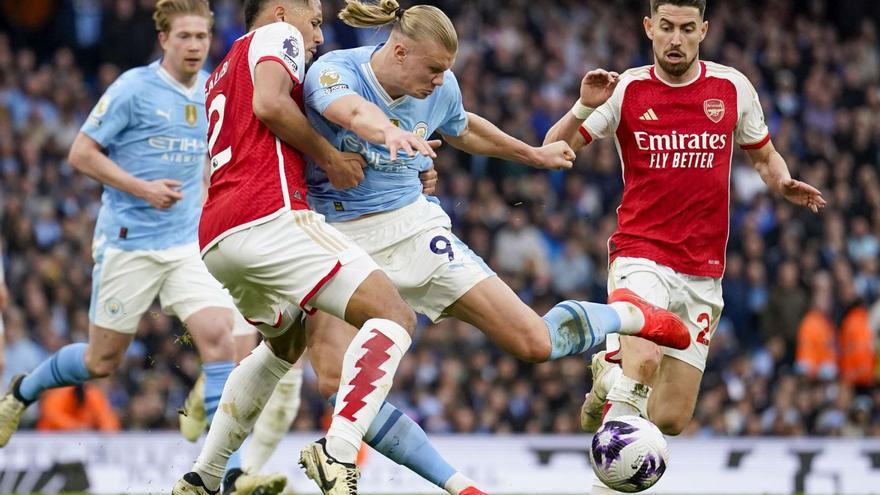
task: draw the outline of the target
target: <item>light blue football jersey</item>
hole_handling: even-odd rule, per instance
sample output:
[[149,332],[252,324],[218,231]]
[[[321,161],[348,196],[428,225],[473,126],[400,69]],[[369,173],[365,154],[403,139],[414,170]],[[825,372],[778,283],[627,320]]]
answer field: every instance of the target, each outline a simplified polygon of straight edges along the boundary
[[433,160],[420,154],[410,158],[402,150],[395,161],[390,160],[389,150],[383,145],[375,145],[357,136],[354,132],[336,125],[323,117],[323,112],[333,100],[349,94],[357,94],[380,107],[394,124],[427,138],[436,131],[446,135],[459,136],[466,128],[467,120],[458,83],[451,70],[445,73],[444,83],[424,100],[406,96],[393,100],[379,84],[369,63],[371,55],[382,45],[329,52],[315,62],[306,74],[304,92],[308,117],[315,128],[339,150],[363,154],[367,163],[364,180],[354,188],[343,190],[333,188],[324,172],[312,163],[308,166],[309,204],[331,222],[350,220],[366,214],[393,210],[410,204],[421,195],[422,187],[418,174],[431,166]]
[[186,88],[170,76],[156,61],[148,66],[131,69],[119,77],[105,92],[80,130],[106,148],[109,158],[130,174],[143,180],[172,179],[180,181],[183,199],[167,210],[156,209],[144,200],[105,184],[94,238],[123,250],[156,250],[196,242],[201,209],[207,148],[207,125],[204,87],[208,74],[202,71],[194,88]]

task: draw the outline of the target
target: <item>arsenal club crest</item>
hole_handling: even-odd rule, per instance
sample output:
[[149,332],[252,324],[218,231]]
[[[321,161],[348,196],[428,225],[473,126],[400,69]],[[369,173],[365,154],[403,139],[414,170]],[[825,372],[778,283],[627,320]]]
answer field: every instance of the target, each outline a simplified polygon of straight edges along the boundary
[[717,123],[721,121],[724,115],[725,111],[725,107],[723,101],[719,99],[709,99],[704,101],[704,111],[706,115],[712,122]]

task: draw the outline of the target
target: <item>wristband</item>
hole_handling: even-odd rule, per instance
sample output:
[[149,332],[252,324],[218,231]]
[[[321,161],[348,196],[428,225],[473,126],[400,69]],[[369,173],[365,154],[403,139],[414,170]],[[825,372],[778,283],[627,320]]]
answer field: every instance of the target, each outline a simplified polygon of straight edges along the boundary
[[579,120],[585,120],[594,112],[595,108],[588,107],[582,104],[578,98],[575,103],[570,112]]

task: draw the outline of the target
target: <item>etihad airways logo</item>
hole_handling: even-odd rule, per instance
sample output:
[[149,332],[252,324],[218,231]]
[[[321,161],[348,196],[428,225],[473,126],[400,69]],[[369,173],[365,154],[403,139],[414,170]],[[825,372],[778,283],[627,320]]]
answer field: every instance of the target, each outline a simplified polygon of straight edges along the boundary
[[728,146],[728,136],[724,134],[719,134],[707,132],[700,134],[695,134],[679,133],[673,130],[670,134],[654,134],[643,131],[638,131],[634,132],[634,136],[638,149],[644,151],[654,151],[665,152],[688,151],[723,150]]

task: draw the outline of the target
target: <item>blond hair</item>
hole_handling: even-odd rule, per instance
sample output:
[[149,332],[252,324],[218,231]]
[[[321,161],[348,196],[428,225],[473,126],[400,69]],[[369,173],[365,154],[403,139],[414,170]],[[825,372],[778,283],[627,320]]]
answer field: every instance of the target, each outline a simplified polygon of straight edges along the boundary
[[152,17],[157,31],[166,33],[170,32],[172,22],[174,17],[180,15],[192,15],[204,17],[209,20],[209,24],[213,27],[214,17],[207,0],[158,0]]
[[339,14],[340,20],[353,27],[375,27],[393,23],[392,32],[399,32],[407,37],[416,41],[436,41],[454,55],[458,49],[458,40],[453,23],[439,8],[427,5],[415,5],[405,9],[401,8],[396,0],[381,0],[376,4],[368,4],[358,0],[346,0],[346,6]]

